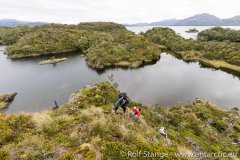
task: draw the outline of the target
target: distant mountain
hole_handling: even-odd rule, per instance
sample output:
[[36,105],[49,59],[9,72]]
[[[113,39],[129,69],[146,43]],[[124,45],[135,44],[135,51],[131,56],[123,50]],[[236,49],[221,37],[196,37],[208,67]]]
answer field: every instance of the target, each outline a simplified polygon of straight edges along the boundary
[[148,23],[137,23],[133,24],[122,24],[125,26],[148,26],[150,24]]
[[222,20],[224,24],[227,24],[231,26],[231,25],[234,26],[238,26],[240,23],[240,16],[236,16],[228,19],[222,19]]
[[176,23],[175,26],[209,26],[222,25],[222,20],[219,18],[213,15],[208,14],[206,13],[202,14],[201,14],[190,17],[182,20]]
[[147,23],[142,23],[128,24],[123,24],[126,26],[172,26],[181,20],[175,19],[168,19],[166,20],[161,21],[157,22]]
[[36,22],[22,21],[17,20],[13,19],[1,19],[0,22],[0,26],[13,27],[26,25],[29,26],[34,26],[46,24],[45,22]]
[[164,20],[159,22],[145,23],[141,23],[131,24],[131,26],[240,26],[240,16],[236,16],[231,18],[225,19],[221,19],[213,15],[205,13],[201,14],[200,14],[184,19],[181,20],[177,19],[172,19]]

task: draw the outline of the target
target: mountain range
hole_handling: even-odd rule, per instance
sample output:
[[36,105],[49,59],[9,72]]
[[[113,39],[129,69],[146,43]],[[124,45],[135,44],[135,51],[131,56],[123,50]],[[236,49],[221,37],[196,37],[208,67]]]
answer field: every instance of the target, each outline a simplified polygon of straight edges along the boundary
[[225,19],[221,19],[213,15],[205,13],[201,14],[195,15],[194,16],[184,19],[169,19],[157,22],[147,23],[142,23],[128,24],[125,26],[240,26],[240,16],[236,16],[231,18]]
[[35,22],[23,21],[12,19],[0,19],[0,26],[11,27],[21,26],[25,25],[30,26],[34,26],[46,24],[45,22]]
[[[213,15],[207,13],[203,13],[203,14],[194,15],[194,16],[188,18],[182,19],[168,19],[160,21],[149,23],[143,23],[127,24],[123,24],[126,26],[240,26],[240,16],[236,16],[231,18],[223,19],[217,17]],[[28,26],[34,26],[46,24],[46,22],[37,22],[39,21],[33,22],[27,21],[23,21],[12,19],[0,19],[0,26],[12,27],[19,26],[27,25]]]

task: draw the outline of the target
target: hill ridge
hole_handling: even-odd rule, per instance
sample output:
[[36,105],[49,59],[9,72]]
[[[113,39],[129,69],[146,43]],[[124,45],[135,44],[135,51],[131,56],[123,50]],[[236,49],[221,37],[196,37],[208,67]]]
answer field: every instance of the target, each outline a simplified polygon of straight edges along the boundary
[[217,17],[217,16],[206,13],[201,13],[203,14],[199,14],[183,19],[168,19],[157,22],[145,23],[141,23],[129,24],[125,26],[240,26],[240,17],[239,15],[229,18],[222,19]]

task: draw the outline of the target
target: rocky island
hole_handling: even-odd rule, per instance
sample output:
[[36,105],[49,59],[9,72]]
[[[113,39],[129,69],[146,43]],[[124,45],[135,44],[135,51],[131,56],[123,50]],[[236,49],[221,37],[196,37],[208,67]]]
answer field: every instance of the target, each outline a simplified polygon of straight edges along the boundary
[[18,93],[0,93],[0,110],[8,107],[8,106],[14,99],[17,94]]
[[185,32],[189,33],[198,33],[199,31],[195,28],[191,28]]
[[44,60],[39,62],[40,65],[51,64],[55,64],[66,60],[68,58],[59,58],[51,57],[50,59]]

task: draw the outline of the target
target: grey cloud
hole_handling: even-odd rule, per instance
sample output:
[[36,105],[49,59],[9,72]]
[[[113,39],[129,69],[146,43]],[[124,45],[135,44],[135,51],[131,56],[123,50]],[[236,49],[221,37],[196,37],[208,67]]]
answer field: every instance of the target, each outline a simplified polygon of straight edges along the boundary
[[67,0],[10,0],[0,0],[0,19],[7,18],[13,18],[21,20],[56,22],[67,23],[77,23],[83,21],[111,21],[123,23],[148,22],[157,21],[169,18],[184,18],[195,14],[204,13],[208,13],[213,14],[222,18],[232,17],[230,16],[240,15],[240,11],[238,6],[240,6],[239,0],[191,0]]

